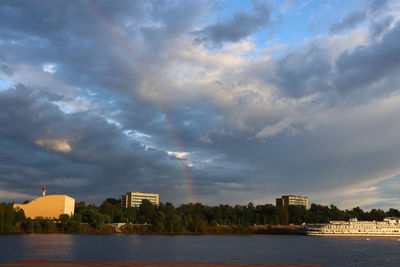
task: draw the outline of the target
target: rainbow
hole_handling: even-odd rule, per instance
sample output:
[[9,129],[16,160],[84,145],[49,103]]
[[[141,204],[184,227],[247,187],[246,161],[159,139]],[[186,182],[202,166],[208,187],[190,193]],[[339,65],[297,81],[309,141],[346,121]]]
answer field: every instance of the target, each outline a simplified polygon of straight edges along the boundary
[[[180,161],[180,165],[182,172],[182,176],[184,180],[185,185],[187,189],[188,195],[188,201],[192,203],[196,203],[197,199],[193,188],[193,178],[190,171],[188,166],[185,161],[181,160]],[[161,113],[165,115],[165,120],[171,139],[172,140],[175,147],[178,152],[183,152],[184,150],[177,133],[172,123],[168,114],[162,106],[160,103],[159,107]]]
[[[133,50],[123,35],[113,27],[112,23],[106,18],[96,6],[94,2],[90,0],[85,0],[82,2],[86,3],[90,10],[99,20],[110,35],[118,47],[127,55],[127,59],[129,60],[132,66],[136,60],[134,51]],[[185,161],[179,161],[183,179],[185,186],[187,190],[187,197],[188,201],[192,203],[197,203],[195,193],[193,187],[193,178],[190,171],[188,166]],[[181,143],[177,132],[174,128],[169,116],[162,104],[157,104],[160,112],[165,115],[165,119],[166,125],[168,129],[169,135],[175,147],[176,151],[180,152],[184,151],[183,147]]]

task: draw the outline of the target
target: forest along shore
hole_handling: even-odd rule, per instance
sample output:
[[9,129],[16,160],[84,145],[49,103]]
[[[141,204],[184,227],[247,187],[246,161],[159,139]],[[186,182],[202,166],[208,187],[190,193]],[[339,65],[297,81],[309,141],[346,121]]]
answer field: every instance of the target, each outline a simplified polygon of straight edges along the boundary
[[396,209],[390,209],[386,211],[375,209],[364,211],[358,207],[348,210],[340,210],[335,205],[326,206],[314,204],[308,209],[298,206],[278,207],[271,204],[259,205],[248,204],[231,206],[227,205],[207,206],[200,203],[183,204],[177,207],[169,203],[153,205],[147,200],[143,200],[140,207],[121,208],[121,202],[116,199],[107,199],[99,206],[80,202],[76,203],[73,215],[61,214],[59,218],[49,219],[37,217],[33,219],[25,216],[23,210],[14,209],[12,203],[0,203],[0,234],[19,233],[101,233],[108,234],[115,233],[138,234],[301,234],[300,227],[303,223],[327,223],[331,221],[346,221],[353,217],[363,221],[381,221],[386,217],[400,217],[400,211]]

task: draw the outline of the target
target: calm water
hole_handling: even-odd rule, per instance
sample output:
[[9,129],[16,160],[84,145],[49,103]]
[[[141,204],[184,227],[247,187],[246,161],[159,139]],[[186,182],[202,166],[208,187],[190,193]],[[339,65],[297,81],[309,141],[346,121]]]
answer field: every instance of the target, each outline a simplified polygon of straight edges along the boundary
[[400,266],[400,240],[380,238],[364,238],[324,237],[313,237],[290,235],[260,235],[242,236],[238,235],[206,236],[168,236],[144,235],[55,235],[0,235],[0,263],[26,259],[82,260],[89,261],[128,261],[151,262],[199,262],[222,263],[300,263],[319,264],[327,266]]

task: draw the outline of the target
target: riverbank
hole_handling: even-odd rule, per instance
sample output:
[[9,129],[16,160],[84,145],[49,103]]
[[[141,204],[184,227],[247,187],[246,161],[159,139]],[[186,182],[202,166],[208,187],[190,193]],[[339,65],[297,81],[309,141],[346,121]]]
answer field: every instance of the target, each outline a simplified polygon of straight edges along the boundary
[[[210,226],[202,228],[201,231],[192,231],[184,230],[173,234],[232,234],[301,234],[301,226],[298,225],[282,226],[264,225],[246,226],[217,225],[219,226]],[[115,233],[134,234],[169,234],[164,232],[156,232],[152,231],[150,226],[146,225],[125,225],[118,228],[116,226],[114,229]],[[102,229],[98,233],[104,233]],[[105,231],[111,231],[109,229]]]
[[320,267],[320,265],[310,264],[248,264],[206,263],[170,263],[158,262],[154,263],[150,262],[97,262],[75,261],[59,261],[37,260],[26,260],[10,263],[0,264],[1,267],[49,267],[53,266],[64,267],[126,267],[229,267],[295,267]]
[[90,224],[86,223],[81,223],[78,231],[66,232],[60,227],[53,227],[49,230],[45,232],[34,232],[20,231],[14,232],[11,234],[29,234],[33,233],[48,234],[62,233],[75,234],[150,234],[167,235],[171,234],[176,235],[211,235],[238,234],[242,235],[261,234],[302,234],[301,230],[301,226],[297,225],[284,226],[266,225],[244,226],[239,226],[223,225],[202,227],[196,231],[191,231],[184,228],[178,232],[154,231],[152,225],[148,224],[105,224],[100,230]]

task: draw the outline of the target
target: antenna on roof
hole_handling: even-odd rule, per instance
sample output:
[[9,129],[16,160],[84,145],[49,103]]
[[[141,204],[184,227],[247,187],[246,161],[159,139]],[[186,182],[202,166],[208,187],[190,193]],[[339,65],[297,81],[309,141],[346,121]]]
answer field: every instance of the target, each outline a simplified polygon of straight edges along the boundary
[[46,190],[47,190],[46,186],[43,186],[42,189],[42,196],[45,196],[46,194]]

